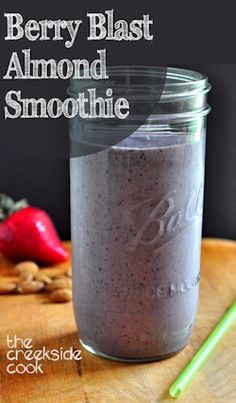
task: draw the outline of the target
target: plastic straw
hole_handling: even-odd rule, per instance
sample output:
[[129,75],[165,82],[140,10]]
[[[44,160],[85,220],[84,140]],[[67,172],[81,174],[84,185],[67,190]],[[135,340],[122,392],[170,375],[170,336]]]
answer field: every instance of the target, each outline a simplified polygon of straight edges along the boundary
[[178,398],[182,393],[194,377],[196,373],[205,362],[214,349],[226,332],[230,327],[236,319],[236,299],[207,339],[200,348],[196,354],[184,370],[180,374],[172,385],[169,390],[169,394],[174,398]]

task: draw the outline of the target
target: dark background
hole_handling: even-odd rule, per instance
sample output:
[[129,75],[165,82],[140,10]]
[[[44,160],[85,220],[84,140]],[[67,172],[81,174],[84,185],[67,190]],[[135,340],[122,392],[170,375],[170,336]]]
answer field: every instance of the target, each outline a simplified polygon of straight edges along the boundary
[[[132,43],[103,41],[86,43],[86,24],[72,49],[65,49],[63,43],[47,43],[29,42],[25,40],[7,42],[3,40],[6,32],[6,23],[3,12],[20,12],[26,19],[86,19],[86,12],[102,12],[113,7],[111,2],[85,2],[71,5],[42,1],[35,3],[11,1],[10,5],[4,0],[1,4],[0,32],[1,36],[1,60],[0,69],[1,77],[5,74],[11,53],[22,49],[31,48],[33,58],[87,58],[93,60],[96,56],[96,49],[108,48],[108,65],[153,65],[164,64],[195,69],[207,74],[212,85],[209,101],[212,110],[208,118],[206,169],[205,206],[203,235],[210,236],[236,238],[236,93],[236,53],[232,51],[235,32],[234,13],[217,3],[199,1],[194,9],[185,1],[176,2],[164,0],[154,4],[146,1],[133,7],[125,2],[113,5],[117,18],[133,19],[141,18],[143,14],[150,14],[155,23],[153,27],[154,42],[141,41]],[[0,193],[6,193],[17,199],[25,197],[33,204],[47,210],[54,220],[62,238],[66,239],[70,238],[69,197],[69,168],[68,159],[64,158],[68,148],[68,120],[62,119],[3,120],[4,96],[9,89],[22,89],[22,97],[66,97],[67,82],[55,80],[27,81],[1,80],[0,93],[1,108],[0,125]]]

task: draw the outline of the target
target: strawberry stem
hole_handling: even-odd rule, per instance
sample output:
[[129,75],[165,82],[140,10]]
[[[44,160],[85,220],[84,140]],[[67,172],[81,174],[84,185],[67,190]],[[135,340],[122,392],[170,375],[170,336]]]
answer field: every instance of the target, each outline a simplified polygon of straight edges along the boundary
[[0,194],[0,223],[2,222],[12,214],[15,212],[20,210],[28,206],[28,203],[26,199],[23,199],[19,201],[15,202],[14,201],[12,198],[4,194]]

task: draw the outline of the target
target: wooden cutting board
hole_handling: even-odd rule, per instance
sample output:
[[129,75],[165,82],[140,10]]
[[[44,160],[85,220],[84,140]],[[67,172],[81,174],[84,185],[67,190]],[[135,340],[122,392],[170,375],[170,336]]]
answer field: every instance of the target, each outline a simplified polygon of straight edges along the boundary
[[[79,344],[73,315],[72,304],[53,304],[48,302],[48,298],[46,294],[28,295],[12,295],[0,297],[1,307],[1,369],[2,373],[1,384],[2,401],[8,403],[53,402],[96,402],[100,403],[127,402],[143,403],[148,402],[169,402],[174,401],[168,395],[168,389],[178,374],[185,366],[214,327],[236,296],[236,242],[209,239],[205,239],[202,244],[202,273],[200,291],[200,303],[196,323],[190,343],[181,353],[164,361],[141,364],[125,364],[111,361],[96,357],[86,352]],[[231,403],[236,402],[236,327],[235,325],[222,341],[188,388],[179,400],[183,403],[198,402],[206,403],[217,402]],[[9,362],[6,358],[6,335],[32,339],[33,349],[40,349],[44,346],[48,349],[68,348],[72,346],[76,349],[81,348],[83,360],[79,362],[74,361],[44,361],[43,368],[44,374],[7,374],[6,367]],[[7,278],[11,273],[11,265],[1,258],[0,263],[0,275]],[[50,269],[60,273],[65,270],[66,264]]]

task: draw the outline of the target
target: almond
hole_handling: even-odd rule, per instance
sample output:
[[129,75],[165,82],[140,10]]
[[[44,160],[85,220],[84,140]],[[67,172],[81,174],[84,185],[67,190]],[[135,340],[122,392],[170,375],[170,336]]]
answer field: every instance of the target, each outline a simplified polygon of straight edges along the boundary
[[15,290],[16,288],[16,284],[11,282],[0,282],[0,294],[6,294],[11,292]]
[[32,274],[32,276],[34,276],[38,273],[39,269],[39,267],[35,262],[29,261],[24,261],[20,263],[19,263],[14,266],[14,270],[17,274],[21,274],[22,272],[26,272]]
[[54,268],[42,268],[44,269],[40,269],[40,273],[41,273],[51,278],[52,279],[58,278],[64,275],[64,271],[63,273],[58,272],[58,270]]
[[53,302],[59,303],[68,302],[72,300],[72,291],[68,289],[58,289],[54,291],[50,294],[50,300]]
[[63,276],[57,279],[53,280],[52,281],[52,282],[48,284],[47,283],[46,290],[52,292],[59,289],[71,289],[72,287],[72,282],[70,278]]
[[72,270],[71,266],[67,268],[65,274],[67,275],[65,276],[72,277]]
[[43,282],[39,281],[22,281],[24,282],[20,282],[17,288],[18,292],[23,294],[36,293],[40,291],[44,288],[45,284]]
[[19,282],[28,282],[33,280],[34,278],[33,274],[27,271],[22,271],[19,278]]
[[52,279],[48,276],[46,274],[42,273],[39,272],[35,277],[36,282],[37,281],[40,281],[46,284],[48,284],[52,282]]

